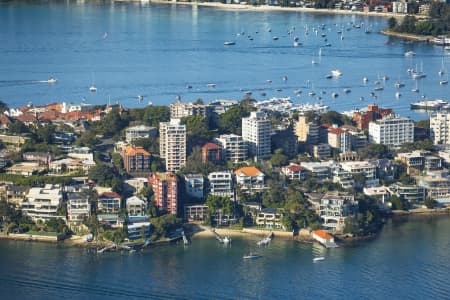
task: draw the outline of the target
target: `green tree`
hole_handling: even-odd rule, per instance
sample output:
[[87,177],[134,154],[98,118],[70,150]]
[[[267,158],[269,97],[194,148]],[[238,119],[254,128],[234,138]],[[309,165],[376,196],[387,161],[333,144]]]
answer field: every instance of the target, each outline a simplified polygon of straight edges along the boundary
[[272,166],[282,166],[287,164],[288,162],[288,158],[287,156],[283,154],[283,149],[276,149],[274,152],[274,153],[270,159]]
[[397,21],[394,17],[390,17],[388,20],[388,25],[389,29],[394,29],[397,25]]
[[170,120],[170,110],[168,106],[148,106],[145,110],[143,117],[145,123],[151,126],[159,128],[159,123],[162,122],[166,122]]
[[361,159],[377,159],[381,158],[386,157],[388,153],[388,149],[387,146],[380,144],[369,144],[369,145],[359,150],[358,153]]
[[224,113],[220,115],[219,120],[219,127],[220,133],[232,133],[240,135],[242,130],[242,118],[249,116],[250,110],[246,109],[241,106],[237,106],[229,109]]
[[115,178],[115,174],[113,172],[110,167],[104,164],[98,164],[95,166],[90,168],[88,172],[88,178],[93,181],[97,184],[101,186],[107,186],[111,187],[113,178]]

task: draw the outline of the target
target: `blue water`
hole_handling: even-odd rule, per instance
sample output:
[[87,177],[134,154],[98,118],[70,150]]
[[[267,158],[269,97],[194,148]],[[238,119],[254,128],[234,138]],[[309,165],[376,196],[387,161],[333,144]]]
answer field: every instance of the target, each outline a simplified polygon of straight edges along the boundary
[[[408,44],[376,33],[387,25],[385,18],[350,15],[329,15],[286,12],[261,12],[237,11],[169,5],[154,5],[134,3],[56,1],[28,2],[13,1],[0,3],[0,99],[12,106],[24,105],[30,101],[34,104],[43,104],[55,101],[102,103],[119,101],[126,106],[141,107],[149,103],[166,105],[174,101],[178,94],[183,101],[226,99],[242,99],[247,91],[252,91],[254,97],[260,100],[270,97],[290,97],[296,102],[318,103],[317,98],[308,96],[309,90],[326,91],[321,102],[340,112],[373,103],[393,107],[397,113],[419,119],[427,116],[409,111],[409,103],[419,100],[423,96],[430,99],[448,97],[449,86],[440,86],[438,73],[442,60],[447,65],[450,58],[441,47],[423,44]],[[416,83],[408,77],[406,69],[417,66],[429,75],[418,84],[421,93],[417,94],[410,91]],[[386,89],[375,93],[376,98],[370,95],[376,80],[386,74],[391,79],[383,83]],[[401,89],[402,97],[395,100],[395,80],[405,81],[406,87]],[[332,69],[340,69],[344,75],[336,79],[324,79]],[[58,78],[57,84],[51,85],[42,82],[50,77]],[[416,52],[415,58],[405,58],[403,53],[409,50]],[[293,47],[293,36],[299,36],[302,46]],[[325,23],[326,29],[315,34],[312,30]],[[332,47],[327,47],[320,33],[325,33]],[[236,41],[236,46],[223,46],[224,41]],[[375,31],[371,34],[365,34],[363,29],[369,26]],[[353,29],[351,22],[363,24],[361,29]],[[88,92],[91,85],[97,86],[98,93]],[[298,89],[304,92],[298,99],[293,92]],[[145,100],[139,103],[136,95],[146,95]],[[216,83],[216,89],[207,88],[207,83]],[[338,99],[331,99],[332,92],[340,93]],[[347,95],[341,91],[348,87],[353,91]],[[344,39],[340,39],[337,30],[342,28]],[[295,29],[292,35],[286,34],[294,25]],[[364,85],[362,77],[368,77],[369,82]],[[312,58],[320,63],[311,65]],[[309,35],[305,34],[305,27],[309,27]],[[282,80],[282,76],[289,76],[287,81]],[[322,47],[322,56],[317,56]]]
[[[295,241],[275,239],[269,247],[256,250],[263,256],[255,260],[243,260],[242,256],[256,249],[256,239],[234,238],[231,247],[226,247],[217,243],[214,238],[195,238],[190,246],[177,245],[147,249],[144,253],[124,254],[117,253],[93,254],[84,249],[51,244],[17,241],[0,240],[0,292],[3,299],[100,299],[104,298],[119,299],[286,299],[448,299],[450,292],[448,281],[448,271],[450,267],[450,218],[445,217],[421,217],[395,221],[386,225],[380,236],[373,240],[359,243],[349,247],[326,250],[319,245],[302,244]],[[324,261],[314,263],[311,258],[324,255]]]

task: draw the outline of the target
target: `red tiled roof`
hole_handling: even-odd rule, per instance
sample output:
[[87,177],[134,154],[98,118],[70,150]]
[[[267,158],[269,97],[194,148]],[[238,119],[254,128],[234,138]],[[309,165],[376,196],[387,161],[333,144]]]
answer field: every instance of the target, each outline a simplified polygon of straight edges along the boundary
[[326,239],[333,239],[333,236],[332,236],[325,231],[323,230],[317,230],[313,231],[313,233],[321,238]]
[[128,146],[124,148],[124,151],[125,155],[130,156],[134,156],[138,154],[141,154],[146,156],[150,156],[151,154],[141,147],[138,147]]
[[328,131],[330,133],[338,135],[339,134],[343,134],[345,131],[341,128],[329,128]]
[[209,142],[202,146],[202,149],[220,149],[220,147],[216,144]]
[[260,170],[255,167],[251,166],[252,167],[243,167],[235,171],[236,176],[237,175],[241,175],[242,174],[246,176],[250,176],[253,177],[263,173]]
[[35,116],[32,114],[26,113],[24,114],[16,117],[14,117],[18,120],[22,122],[36,122],[37,120]]
[[297,172],[303,170],[303,167],[302,166],[293,164],[294,165],[291,165],[287,166],[288,169],[293,172]]
[[9,117],[3,114],[1,114],[0,117],[0,123],[4,125],[7,125],[11,123],[11,121]]
[[101,198],[105,197],[110,198],[119,198],[120,200],[121,196],[120,195],[114,192],[106,192],[102,193],[99,197]]

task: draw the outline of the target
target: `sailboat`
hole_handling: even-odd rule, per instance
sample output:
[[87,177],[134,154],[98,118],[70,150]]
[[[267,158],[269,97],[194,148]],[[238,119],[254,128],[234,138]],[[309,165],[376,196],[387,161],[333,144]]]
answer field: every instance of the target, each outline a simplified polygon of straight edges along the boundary
[[95,93],[97,90],[97,89],[94,85],[94,76],[92,72],[92,83],[90,87],[89,86],[89,90],[91,93]]
[[418,83],[416,80],[416,84],[415,88],[411,89],[412,92],[418,93],[419,92]]
[[444,62],[444,58],[442,58],[442,61],[440,70],[438,72],[439,76],[441,76],[445,74]]
[[447,85],[448,83],[448,74],[445,79],[443,77],[439,82],[439,84],[442,85]]

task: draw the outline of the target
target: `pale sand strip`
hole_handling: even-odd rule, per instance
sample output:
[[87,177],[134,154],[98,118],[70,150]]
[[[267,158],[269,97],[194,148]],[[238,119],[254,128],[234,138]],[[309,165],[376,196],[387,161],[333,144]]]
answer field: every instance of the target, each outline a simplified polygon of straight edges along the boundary
[[[263,5],[255,6],[247,4],[226,4],[218,2],[175,2],[159,0],[144,1],[140,0],[113,0],[116,2],[138,2],[156,4],[178,5],[191,6],[195,6],[210,7],[219,9],[224,10],[237,10],[260,11],[266,12],[267,11],[275,11],[298,12],[318,13],[327,14],[337,14],[358,15],[369,16],[390,17],[401,18],[405,17],[405,14],[392,13],[372,12],[366,12],[345,10],[331,9],[321,9],[298,7],[287,7],[273,6]],[[419,18],[424,17],[419,15],[414,15]]]

